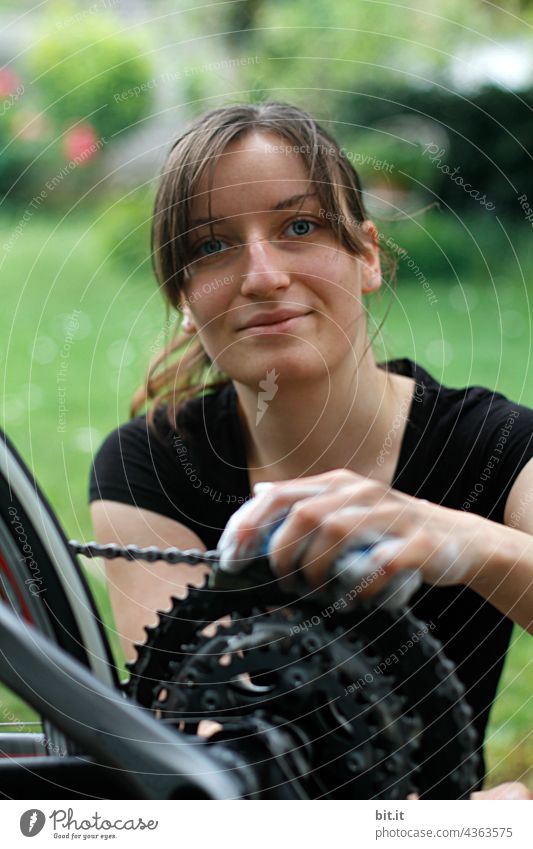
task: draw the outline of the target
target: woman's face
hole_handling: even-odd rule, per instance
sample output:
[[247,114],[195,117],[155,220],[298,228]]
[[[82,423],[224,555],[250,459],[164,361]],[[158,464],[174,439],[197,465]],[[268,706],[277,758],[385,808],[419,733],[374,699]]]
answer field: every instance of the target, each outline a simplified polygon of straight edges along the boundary
[[[323,209],[308,176],[304,161],[284,138],[265,133],[252,132],[228,145],[215,167],[211,201],[211,220],[208,211],[207,176],[202,181],[191,208],[189,276],[183,291],[183,307],[192,319],[206,352],[215,365],[236,381],[255,386],[273,367],[282,379],[300,379],[332,372],[342,359],[362,350],[367,341],[366,326],[361,300],[362,293],[376,288],[381,284],[377,248],[362,256],[352,255],[338,243],[329,225],[332,211]],[[373,227],[366,221],[365,229]]]

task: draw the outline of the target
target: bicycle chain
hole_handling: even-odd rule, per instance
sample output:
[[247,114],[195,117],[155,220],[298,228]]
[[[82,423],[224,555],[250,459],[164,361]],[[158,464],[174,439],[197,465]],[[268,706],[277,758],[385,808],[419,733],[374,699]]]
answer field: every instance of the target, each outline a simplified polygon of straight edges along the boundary
[[73,554],[82,555],[88,558],[100,557],[111,560],[118,558],[123,558],[127,560],[144,560],[150,562],[163,561],[174,565],[178,563],[185,563],[189,565],[198,565],[204,563],[214,564],[219,562],[219,552],[215,550],[207,551],[201,551],[197,549],[191,549],[183,550],[173,547],[162,549],[155,546],[142,547],[132,544],[123,547],[115,543],[99,544],[93,541],[86,543],[82,543],[75,540],[69,540],[68,545]]

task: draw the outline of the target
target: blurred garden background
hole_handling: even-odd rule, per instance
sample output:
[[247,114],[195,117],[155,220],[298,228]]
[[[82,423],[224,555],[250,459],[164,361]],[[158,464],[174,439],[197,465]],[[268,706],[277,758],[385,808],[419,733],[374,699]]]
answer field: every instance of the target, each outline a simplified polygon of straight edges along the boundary
[[[369,210],[384,241],[392,239],[397,281],[369,309],[376,324],[391,307],[376,346],[377,357],[411,356],[447,385],[484,384],[532,407],[531,314],[533,239],[533,2],[510,0],[500,5],[479,0],[410,1],[354,0],[241,0],[194,6],[184,0],[105,0],[38,3],[0,0],[0,251],[2,387],[0,422],[35,474],[70,537],[92,539],[87,500],[87,482],[91,459],[105,435],[128,417],[129,399],[170,328],[150,268],[149,222],[158,173],[173,138],[190,118],[209,108],[236,101],[287,100],[308,109],[334,134],[361,173]],[[532,681],[531,638],[517,630],[489,731],[490,783],[519,778],[533,788]],[[102,576],[95,564],[86,567],[104,617],[112,625]]]

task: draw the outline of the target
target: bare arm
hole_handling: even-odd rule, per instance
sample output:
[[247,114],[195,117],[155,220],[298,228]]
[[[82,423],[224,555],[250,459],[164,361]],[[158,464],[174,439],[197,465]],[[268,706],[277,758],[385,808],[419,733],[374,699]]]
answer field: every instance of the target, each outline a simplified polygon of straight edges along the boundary
[[[199,566],[191,567],[185,564],[170,565],[162,561],[150,563],[140,561],[132,562],[120,558],[105,562],[107,583],[118,633],[127,660],[136,658],[133,643],[145,641],[144,626],[156,624],[156,609],[169,609],[171,596],[183,597],[186,592],[186,584],[201,584],[210,567]],[[92,521],[96,540],[100,543],[114,542],[123,545],[133,543],[143,546],[155,545],[164,548],[172,546],[205,550],[205,546],[196,534],[180,523],[152,511],[117,502],[101,500],[91,503]]]
[[504,513],[505,527],[499,526],[492,529],[492,553],[475,573],[470,585],[495,606],[533,635],[533,460],[530,460],[518,476],[508,496]]

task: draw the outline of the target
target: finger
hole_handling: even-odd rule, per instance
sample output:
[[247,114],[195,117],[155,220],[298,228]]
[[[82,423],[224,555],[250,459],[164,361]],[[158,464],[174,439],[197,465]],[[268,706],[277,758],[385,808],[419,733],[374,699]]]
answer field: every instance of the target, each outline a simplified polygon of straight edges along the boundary
[[238,573],[256,556],[262,544],[277,523],[285,516],[295,502],[322,490],[316,485],[303,484],[299,481],[299,486],[292,485],[290,496],[286,498],[278,492],[276,496],[270,494],[278,485],[269,486],[265,483],[257,485],[260,492],[258,496],[246,502],[231,516],[220,538],[217,548],[220,555],[220,569],[234,573]]
[[411,540],[401,540],[389,545],[384,543],[377,546],[369,557],[369,568],[372,568],[374,576],[372,583],[362,589],[360,595],[361,600],[366,600],[384,591],[392,578],[403,570],[412,568],[412,558],[416,558],[420,549],[419,545]]
[[297,502],[320,494],[350,491],[350,497],[343,498],[340,503],[378,504],[390,497],[398,505],[403,503],[406,507],[419,500],[393,490],[381,483],[345,469],[340,469],[323,474],[281,482],[261,482],[255,485],[254,490],[257,494],[249,503],[247,510],[240,509],[230,520],[230,527],[239,545],[247,546],[258,531],[265,530],[274,517],[278,518],[283,512],[287,512]]
[[279,573],[285,574],[303,560],[300,545],[304,539],[310,541],[305,549],[305,562],[324,575],[338,551],[352,544],[367,547],[388,536],[404,536],[411,529],[412,523],[407,513],[391,500],[384,504],[361,503],[359,495],[350,488],[333,494],[320,496],[304,500],[293,507],[280,528],[273,534],[270,544],[270,557]]
[[240,518],[236,534],[239,541],[246,544],[254,534],[268,523],[273,515],[278,516],[285,510],[286,514],[298,502],[328,494],[339,497],[338,501],[324,502],[316,502],[316,525],[321,520],[326,509],[332,509],[349,504],[378,504],[390,495],[391,490],[383,484],[342,469],[334,472],[286,483],[281,483],[272,488],[262,492],[255,501],[253,508]]
[[240,510],[234,515],[235,519],[232,523],[232,530],[239,544],[245,546],[253,539],[257,532],[266,530],[283,512],[287,513],[290,508],[299,501],[304,499],[309,498],[334,490],[339,491],[338,477],[331,479],[329,483],[324,481],[318,483],[316,478],[324,476],[317,476],[313,478],[308,478],[288,483],[281,483],[265,489],[260,490],[259,494],[249,502],[250,508],[245,512]]
[[[395,537],[377,544],[370,554],[368,559],[369,567],[375,574],[374,580],[362,589],[360,595],[361,600],[365,600],[385,591],[392,578],[407,570],[423,570],[424,565],[434,549],[434,543],[426,531],[418,530],[405,539]],[[401,582],[396,585],[399,592],[403,588]]]
[[262,482],[258,482],[253,485],[253,490],[254,496],[260,495],[262,493],[275,486],[275,482],[269,482],[266,481]]
[[[375,544],[376,532],[367,533],[363,536],[359,536],[343,546],[334,559],[334,563],[321,576],[323,580],[332,578],[343,588],[349,591],[349,598],[353,601],[357,598],[362,600],[371,596],[376,596],[376,602],[392,610],[406,606],[412,596],[420,587],[422,580],[419,571],[411,568],[395,571],[391,569],[387,572],[382,563],[388,563],[404,545],[404,540],[397,538],[388,538]],[[310,581],[318,586],[318,575],[316,571]]]
[[[369,514],[369,508],[361,505],[338,505],[343,494],[332,496],[310,499],[295,506],[282,525],[273,535],[270,543],[269,558],[275,572],[283,577],[297,568],[310,586],[315,588],[321,586],[327,580],[333,563],[338,555],[352,542],[357,529],[357,522]],[[317,520],[317,516],[321,516],[323,520]]]
[[241,506],[230,518],[218,542],[217,549],[219,556],[219,567],[224,571],[234,574],[240,572],[256,554],[260,544],[260,540],[256,535],[243,542],[238,539],[237,532],[240,521],[253,507],[253,499]]

